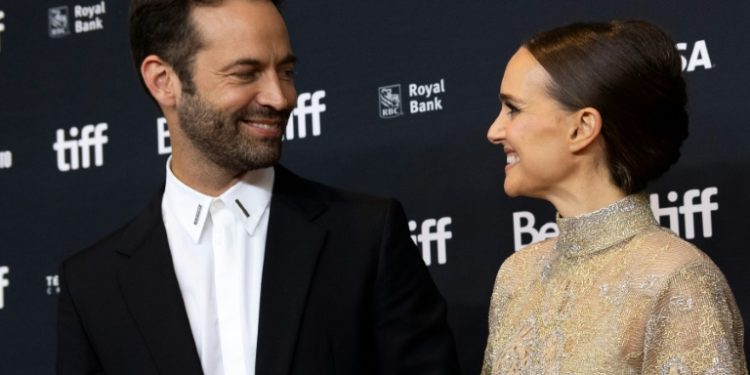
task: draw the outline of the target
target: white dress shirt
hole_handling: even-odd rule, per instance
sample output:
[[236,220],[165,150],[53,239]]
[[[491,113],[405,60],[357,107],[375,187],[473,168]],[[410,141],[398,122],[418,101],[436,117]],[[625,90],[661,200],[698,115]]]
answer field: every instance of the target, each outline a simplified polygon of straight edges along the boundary
[[192,189],[177,179],[170,169],[171,156],[167,163],[165,192],[162,201],[162,212],[173,263],[203,371],[207,375],[254,375],[255,367],[262,271],[274,174],[273,167],[247,172],[240,181],[218,197],[207,196]]

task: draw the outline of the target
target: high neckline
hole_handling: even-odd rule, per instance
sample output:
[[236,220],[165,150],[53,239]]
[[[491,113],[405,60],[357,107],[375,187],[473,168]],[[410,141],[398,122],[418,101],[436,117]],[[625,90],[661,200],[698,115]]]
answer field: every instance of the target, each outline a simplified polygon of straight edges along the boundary
[[652,212],[646,194],[637,194],[628,196],[608,206],[593,212],[569,218],[564,218],[558,215],[556,219],[560,234],[554,248],[567,257],[576,257],[591,254],[606,249],[631,237],[650,226],[657,224]]

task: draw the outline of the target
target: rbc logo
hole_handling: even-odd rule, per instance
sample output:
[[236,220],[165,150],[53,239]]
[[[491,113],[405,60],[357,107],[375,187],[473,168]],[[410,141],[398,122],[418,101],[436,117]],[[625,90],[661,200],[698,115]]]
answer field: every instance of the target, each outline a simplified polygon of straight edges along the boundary
[[379,104],[380,113],[379,114],[382,119],[390,119],[398,117],[402,115],[402,107],[401,84],[396,84],[394,85],[384,86],[378,88]]
[[48,14],[49,36],[52,38],[60,38],[66,36],[70,34],[69,27],[69,19],[68,12],[69,10],[67,6],[61,6],[57,7],[48,9]]
[[0,266],[0,309],[1,311],[4,307],[4,289],[9,286],[9,280],[6,276],[9,272],[9,267],[5,266]]
[[[421,245],[422,255],[424,261],[427,266],[431,265],[432,261],[432,248],[431,244],[435,242],[437,246],[437,260],[438,264],[446,264],[447,260],[447,240],[452,239],[452,232],[447,230],[447,226],[452,223],[452,217],[443,217],[438,219],[426,219],[421,224],[420,233],[410,236],[415,245]],[[417,221],[409,221],[408,224],[410,232],[417,230]]]
[[108,138],[104,133],[108,128],[107,123],[100,123],[96,125],[85,125],[79,133],[78,127],[71,127],[68,132],[69,136],[73,138],[80,136],[79,140],[72,139],[67,141],[64,129],[57,129],[56,134],[56,140],[53,147],[57,154],[57,166],[60,171],[65,172],[81,168],[86,169],[90,167],[91,163],[91,148],[94,147],[94,165],[98,167],[103,165],[104,160],[103,146],[108,142]]

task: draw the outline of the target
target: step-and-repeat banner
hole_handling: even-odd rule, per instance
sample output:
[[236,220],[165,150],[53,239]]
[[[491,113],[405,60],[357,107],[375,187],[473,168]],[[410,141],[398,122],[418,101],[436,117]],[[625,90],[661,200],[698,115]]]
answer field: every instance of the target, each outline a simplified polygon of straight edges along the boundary
[[[750,180],[750,73],[750,2],[744,1],[556,1],[552,0],[490,1],[381,0],[368,2],[287,0],[284,9],[295,52],[300,58],[296,80],[299,96],[286,133],[282,163],[302,176],[340,187],[400,198],[407,211],[412,238],[447,301],[463,370],[468,374],[478,374],[486,338],[488,304],[496,270],[505,258],[524,245],[557,234],[552,206],[542,201],[505,197],[502,186],[505,157],[501,149],[488,143],[484,134],[499,111],[497,94],[505,63],[523,41],[536,31],[576,21],[639,18],[658,23],[672,35],[682,56],[689,89],[691,128],[680,162],[649,190],[652,208],[661,223],[704,250],[724,271],[745,319],[750,319],[750,256],[747,246]],[[127,39],[127,0],[0,0],[0,374],[50,374],[54,372],[56,307],[59,288],[57,272],[60,260],[124,224],[160,189],[171,144],[164,119],[141,88],[131,61]]]

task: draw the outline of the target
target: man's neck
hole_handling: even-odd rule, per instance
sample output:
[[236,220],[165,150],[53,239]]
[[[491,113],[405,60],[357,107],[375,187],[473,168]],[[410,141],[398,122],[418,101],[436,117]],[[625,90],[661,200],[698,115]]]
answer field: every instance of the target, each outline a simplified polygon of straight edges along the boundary
[[203,194],[215,197],[219,196],[239,181],[246,171],[232,171],[221,167],[209,161],[203,160],[195,160],[186,155],[177,155],[173,154],[170,167],[174,175],[183,183],[193,189]]

